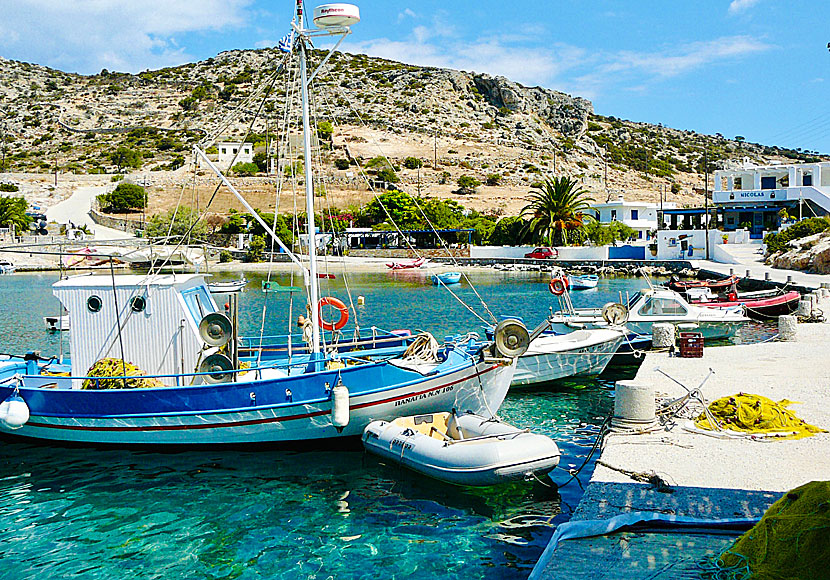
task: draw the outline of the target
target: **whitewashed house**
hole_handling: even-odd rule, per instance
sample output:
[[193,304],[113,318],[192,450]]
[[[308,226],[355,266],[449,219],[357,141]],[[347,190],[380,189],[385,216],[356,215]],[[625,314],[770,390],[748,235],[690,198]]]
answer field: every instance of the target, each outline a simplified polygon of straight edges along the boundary
[[[598,221],[602,223],[611,223],[617,220],[637,231],[637,241],[647,241],[652,231],[657,230],[658,224],[658,214],[661,209],[660,204],[638,201],[625,201],[623,195],[619,195],[616,200],[612,200],[590,206]],[[675,209],[675,203],[663,203],[663,209]]]

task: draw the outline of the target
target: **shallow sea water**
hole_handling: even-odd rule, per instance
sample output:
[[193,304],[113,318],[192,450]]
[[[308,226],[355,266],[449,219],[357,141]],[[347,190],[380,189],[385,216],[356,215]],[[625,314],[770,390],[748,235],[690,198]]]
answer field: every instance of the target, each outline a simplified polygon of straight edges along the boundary
[[[575,480],[559,490],[549,481],[513,484],[484,489],[450,487],[364,454],[358,442],[326,444],[312,450],[192,450],[169,452],[59,447],[0,441],[0,578],[207,578],[214,579],[281,578],[348,579],[433,577],[452,578],[526,578],[557,524],[567,520],[583,493]],[[613,410],[613,373],[599,379],[569,379],[542,389],[511,393],[498,413],[509,422],[554,437],[563,452],[561,467],[552,474],[553,482],[561,484],[569,479],[568,469],[581,466],[605,417]],[[366,296],[366,306],[359,310],[362,327],[427,329],[438,336],[469,330],[481,331],[481,324],[449,294],[426,284],[421,273],[402,277],[382,272],[349,277],[351,294]],[[0,352],[18,352],[39,348],[46,354],[58,353],[60,338],[43,330],[41,317],[58,311],[50,287],[55,275],[17,275],[0,277],[2,316],[6,329]],[[495,315],[521,313],[531,327],[544,317],[552,303],[544,276],[484,271],[470,275]],[[258,292],[261,277],[248,274],[251,284],[242,301],[248,312],[239,321],[245,334],[257,334],[264,300],[268,300],[267,334],[287,329],[281,321],[289,310],[286,296]],[[602,304],[645,285],[643,280],[604,279],[599,289],[574,295],[576,306]],[[323,292],[347,300],[346,288],[338,276]],[[456,291],[474,306],[477,299],[466,283]],[[760,325],[746,340],[762,339],[770,330]],[[594,464],[589,463],[579,478],[587,483]],[[290,283],[288,276],[277,276],[280,283]],[[617,377],[633,370],[619,369]]]

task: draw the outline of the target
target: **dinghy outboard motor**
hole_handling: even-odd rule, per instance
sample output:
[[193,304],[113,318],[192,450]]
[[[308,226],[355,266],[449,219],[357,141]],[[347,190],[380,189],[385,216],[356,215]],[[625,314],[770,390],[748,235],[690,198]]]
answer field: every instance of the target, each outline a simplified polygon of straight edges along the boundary
[[526,352],[530,343],[530,337],[528,331],[525,326],[519,319],[509,318],[498,323],[493,333],[495,350],[497,355],[510,358],[515,358],[520,356]]

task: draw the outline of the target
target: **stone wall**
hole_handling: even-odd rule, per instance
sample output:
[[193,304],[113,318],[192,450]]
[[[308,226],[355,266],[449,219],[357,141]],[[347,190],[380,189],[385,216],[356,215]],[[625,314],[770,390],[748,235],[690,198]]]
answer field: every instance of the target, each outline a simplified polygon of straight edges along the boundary
[[[385,258],[406,259],[414,259],[419,257],[434,258],[448,258],[448,250],[442,249],[417,249],[417,255],[414,251],[406,249],[349,249],[348,256],[353,257]],[[461,257],[466,258],[470,256],[470,252],[469,248],[454,248],[449,250],[454,257]]]
[[129,219],[119,218],[112,215],[108,215],[91,208],[89,214],[95,223],[106,227],[123,231],[134,234],[139,230],[145,229],[142,221]]

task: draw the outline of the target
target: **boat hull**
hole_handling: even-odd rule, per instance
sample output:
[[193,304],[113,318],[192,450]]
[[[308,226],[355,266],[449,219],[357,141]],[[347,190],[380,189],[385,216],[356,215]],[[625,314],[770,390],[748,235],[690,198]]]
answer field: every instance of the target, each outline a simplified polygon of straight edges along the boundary
[[598,277],[594,275],[587,275],[585,276],[568,276],[569,286],[571,290],[584,290],[596,288],[598,284]]
[[[19,393],[30,409],[30,420],[22,427],[14,431],[0,425],[0,430],[14,436],[43,440],[95,444],[150,445],[204,445],[288,442],[341,437],[359,436],[368,423],[377,419],[390,419],[402,414],[423,413],[454,408],[480,413],[500,408],[516,367],[490,362],[470,362],[429,378],[410,371],[411,379],[391,387],[382,387],[385,374],[401,371],[386,368],[387,363],[322,372],[303,377],[300,385],[295,377],[214,385],[141,389],[90,390],[51,388],[59,377],[34,377],[29,381],[42,386],[19,387]],[[349,396],[349,423],[340,431],[332,422],[332,398],[326,389],[337,384],[339,380],[352,391]],[[306,389],[319,391],[319,396],[293,402],[289,393]],[[12,388],[0,389],[3,400],[12,393]]]
[[600,374],[609,363],[625,338],[624,332],[607,329],[599,329],[591,331],[580,330],[564,335],[543,335],[532,341],[527,351],[519,359],[511,387],[529,387],[572,376]]
[[727,300],[719,301],[694,301],[692,304],[703,307],[721,309],[732,308],[743,306],[748,317],[761,320],[789,314],[796,310],[800,297],[800,293],[796,291],[792,291],[787,293],[764,298],[750,299],[744,299],[740,298],[732,301]]

